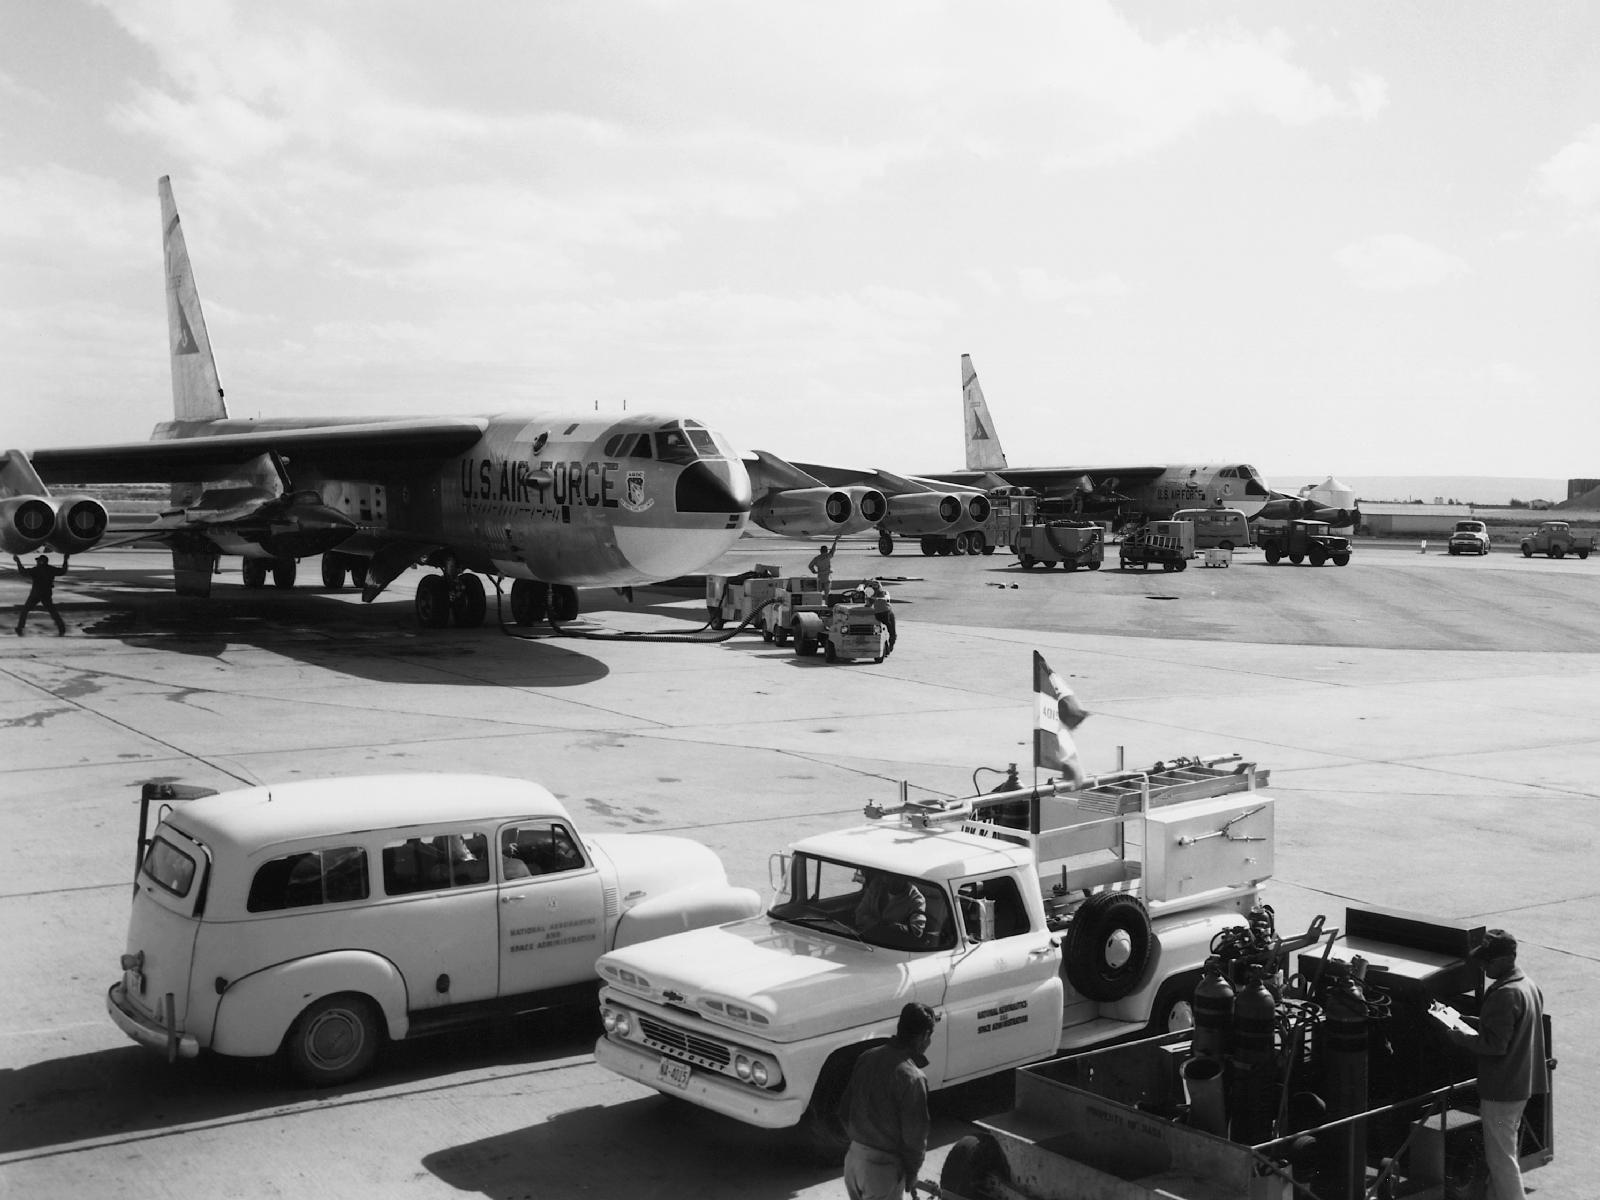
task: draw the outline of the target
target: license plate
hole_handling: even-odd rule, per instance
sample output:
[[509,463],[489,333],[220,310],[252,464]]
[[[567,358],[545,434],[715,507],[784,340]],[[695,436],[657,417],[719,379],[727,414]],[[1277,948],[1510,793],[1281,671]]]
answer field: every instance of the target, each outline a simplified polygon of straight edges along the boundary
[[689,1084],[692,1072],[690,1064],[666,1058],[662,1058],[659,1062],[659,1081],[680,1090],[686,1090]]

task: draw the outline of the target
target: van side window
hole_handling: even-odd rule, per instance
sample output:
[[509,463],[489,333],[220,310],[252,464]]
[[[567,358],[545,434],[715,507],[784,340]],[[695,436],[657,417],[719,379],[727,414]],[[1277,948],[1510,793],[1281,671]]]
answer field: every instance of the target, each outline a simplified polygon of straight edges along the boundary
[[982,913],[985,907],[992,907],[993,919],[992,936],[995,940],[1029,932],[1030,928],[1029,916],[1014,878],[1008,874],[962,884],[958,890],[963,923],[969,940],[983,940]]
[[253,879],[247,901],[247,911],[254,913],[366,899],[369,893],[366,851],[358,847],[342,847],[301,852],[271,860],[259,867]]
[[391,896],[433,891],[485,883],[489,881],[488,836],[480,832],[462,832],[424,837],[415,837],[385,845],[382,851],[384,892]]
[[508,880],[581,869],[587,865],[578,842],[566,826],[557,821],[541,821],[506,828],[501,834],[501,849],[503,878]]

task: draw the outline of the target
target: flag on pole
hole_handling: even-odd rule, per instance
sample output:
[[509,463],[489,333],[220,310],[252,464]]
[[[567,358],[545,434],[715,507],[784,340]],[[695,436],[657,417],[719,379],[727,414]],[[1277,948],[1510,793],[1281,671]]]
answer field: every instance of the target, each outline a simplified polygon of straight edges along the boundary
[[1072,690],[1048,665],[1036,650],[1033,657],[1036,717],[1034,739],[1034,764],[1036,770],[1042,768],[1059,771],[1072,779],[1075,787],[1082,786],[1084,774],[1080,765],[1072,732],[1089,715],[1079,704]]

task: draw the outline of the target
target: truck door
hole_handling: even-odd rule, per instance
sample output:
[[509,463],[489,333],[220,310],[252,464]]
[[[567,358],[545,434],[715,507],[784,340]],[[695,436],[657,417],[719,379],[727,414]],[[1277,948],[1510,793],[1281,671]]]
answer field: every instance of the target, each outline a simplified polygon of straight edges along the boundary
[[501,882],[499,891],[500,995],[506,997],[594,980],[596,960],[605,948],[603,883],[598,869],[586,856],[576,835],[562,820],[545,818],[504,825],[499,832]]
[[1063,986],[1059,977],[1060,953],[1047,928],[1036,926],[1013,874],[1006,873],[960,881],[956,888],[963,942],[955,956],[946,991],[942,1029],[947,1045],[945,1082],[976,1076],[1046,1057],[1056,1050],[1063,1013]]

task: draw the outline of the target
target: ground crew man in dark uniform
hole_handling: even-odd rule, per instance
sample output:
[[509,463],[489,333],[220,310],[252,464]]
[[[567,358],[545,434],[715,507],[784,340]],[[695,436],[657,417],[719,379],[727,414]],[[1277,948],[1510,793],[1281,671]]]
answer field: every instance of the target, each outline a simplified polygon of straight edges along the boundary
[[897,638],[896,620],[889,594],[881,581],[867,581],[864,585],[868,602],[872,609],[876,621],[883,626],[888,636],[886,655],[893,651]]
[[1522,1200],[1525,1194],[1518,1159],[1521,1117],[1530,1097],[1550,1091],[1549,1051],[1544,1042],[1542,991],[1517,965],[1517,940],[1503,929],[1490,929],[1469,956],[1491,982],[1485,993],[1474,1033],[1446,1027],[1447,1037],[1477,1055],[1480,1111],[1490,1188],[1492,1200]]
[[53,589],[55,578],[68,570],[70,555],[64,556],[62,566],[58,568],[50,566],[47,554],[40,554],[33,567],[24,567],[20,559],[13,554],[13,560],[18,571],[31,579],[31,588],[18,620],[16,634],[21,637],[25,632],[25,621],[34,607],[42,607],[55,622],[60,637],[66,630],[65,624],[53,602]]
[[844,1180],[850,1200],[900,1200],[902,1193],[913,1195],[925,1154],[929,1129],[928,1090],[923,1070],[939,1016],[926,1004],[910,1003],[903,1006],[894,1039],[859,1056],[838,1109],[850,1142],[844,1165]]

